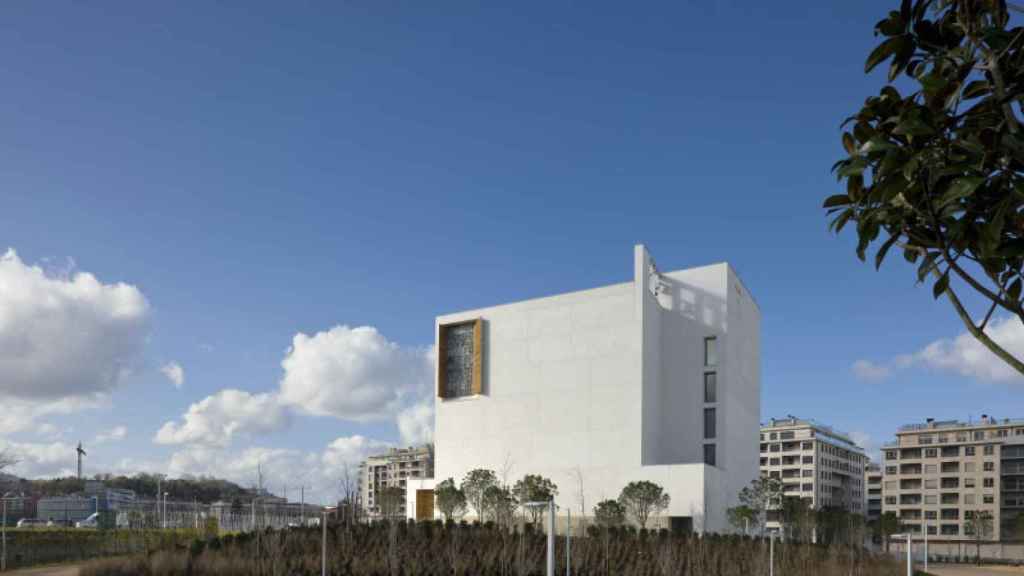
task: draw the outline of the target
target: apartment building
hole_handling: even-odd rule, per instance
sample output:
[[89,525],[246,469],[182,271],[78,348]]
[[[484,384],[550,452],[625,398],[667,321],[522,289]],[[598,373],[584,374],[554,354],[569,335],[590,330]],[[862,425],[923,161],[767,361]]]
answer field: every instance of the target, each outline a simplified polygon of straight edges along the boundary
[[[760,429],[760,468],[762,475],[782,480],[784,496],[805,498],[813,509],[839,508],[858,514],[865,514],[864,470],[867,459],[863,450],[846,435],[818,422],[789,416],[783,419],[772,419]],[[779,527],[774,514],[770,513],[768,527]]]
[[865,517],[868,522],[873,522],[878,520],[882,513],[883,489],[883,474],[882,467],[879,463],[869,461],[865,466],[864,480],[865,492]]
[[896,433],[896,441],[884,446],[883,512],[895,512],[909,531],[920,534],[926,525],[929,536],[939,540],[975,539],[969,519],[971,514],[980,511],[988,512],[992,517],[991,528],[982,537],[988,541],[1022,537],[1014,532],[1018,515],[1024,512],[1024,420],[996,419],[984,414],[979,422],[939,421],[930,418],[924,423],[905,425]]
[[[358,504],[369,519],[381,518],[382,512],[378,496],[380,489],[397,486],[405,491],[408,481],[434,477],[434,449],[430,444],[417,447],[393,448],[386,453],[369,457],[360,464],[358,478]],[[406,515],[405,500],[404,496],[398,503],[402,517]]]
[[[629,482],[645,480],[660,484],[670,496],[669,508],[649,524],[684,532],[727,531],[726,509],[736,503],[737,492],[758,475],[755,437],[760,423],[760,310],[729,264],[723,263],[668,272],[660,272],[644,246],[634,246],[630,280],[608,286],[448,314],[436,318],[437,388],[435,407],[436,479],[461,481],[473,468],[491,469],[512,482],[526,474],[540,474],[560,487],[555,499],[560,514],[591,516],[595,502],[616,497]],[[406,508],[412,518],[432,518],[435,514],[431,482],[410,482]]]

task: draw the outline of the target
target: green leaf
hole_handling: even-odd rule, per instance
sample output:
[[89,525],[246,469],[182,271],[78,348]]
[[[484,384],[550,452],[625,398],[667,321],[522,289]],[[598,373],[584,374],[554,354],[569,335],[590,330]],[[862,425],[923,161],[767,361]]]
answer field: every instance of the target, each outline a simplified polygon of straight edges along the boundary
[[832,221],[829,226],[831,231],[836,234],[840,233],[843,228],[854,215],[854,211],[852,208],[848,208]]
[[962,98],[966,100],[972,99],[987,94],[991,88],[987,80],[976,80],[969,83],[962,91]]
[[886,255],[889,250],[899,237],[899,234],[892,234],[888,240],[881,246],[876,254],[875,261],[876,270],[879,269]]
[[894,54],[903,46],[906,41],[905,37],[901,35],[887,39],[874,49],[870,54],[865,63],[865,73],[868,73],[880,63]]
[[909,248],[904,248],[904,256],[905,260],[909,263],[915,263],[919,256],[920,256],[920,252],[918,250]]
[[833,195],[827,198],[823,204],[823,208],[829,208],[846,205],[850,204],[850,199],[848,195],[843,194],[839,195]]
[[938,203],[938,207],[941,208],[951,203],[973,194],[976,189],[985,181],[985,177],[975,176],[967,176],[965,177],[955,178],[951,183],[941,198]]
[[837,170],[837,177],[841,178],[856,175],[860,175],[867,166],[867,161],[862,158],[855,158],[855,159],[847,161]]
[[880,32],[886,36],[896,36],[906,32],[906,21],[901,18],[899,13],[895,11],[891,11],[889,17],[878,22],[875,27],[876,32]]
[[859,152],[862,154],[870,154],[870,153],[883,151],[895,148],[895,145],[894,145],[881,136],[874,136],[861,146]]
[[927,136],[936,134],[937,130],[915,114],[907,116],[901,118],[897,126],[893,129],[892,133],[896,135]]
[[933,286],[933,298],[937,299],[940,296],[947,290],[949,282],[948,272],[942,275],[935,283]]
[[848,154],[852,155],[856,153],[856,144],[852,135],[848,132],[844,132],[842,136],[842,142],[844,147]]
[[863,189],[863,175],[852,175],[847,180],[847,194],[852,202],[857,202],[861,196]]
[[937,252],[927,252],[917,271],[918,277],[918,282],[923,282],[924,278],[934,269]]

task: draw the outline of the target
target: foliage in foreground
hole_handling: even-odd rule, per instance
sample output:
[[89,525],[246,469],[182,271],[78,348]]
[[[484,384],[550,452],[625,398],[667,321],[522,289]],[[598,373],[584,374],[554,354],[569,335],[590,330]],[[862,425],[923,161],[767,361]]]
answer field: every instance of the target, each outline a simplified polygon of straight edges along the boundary
[[[545,551],[545,536],[527,526],[525,531],[504,531],[493,526],[431,523],[403,523],[331,527],[328,531],[328,574],[350,576],[448,576],[453,575],[508,576],[543,574]],[[628,529],[594,530],[589,537],[572,539],[572,572],[581,575],[652,576],[667,575],[738,576],[767,573],[768,542],[732,536],[691,537]],[[162,575],[312,575],[320,573],[320,533],[316,528],[224,537],[196,543],[189,548],[159,551],[140,558],[100,560],[82,570],[81,576]],[[899,563],[856,548],[776,544],[776,572],[790,576],[893,576],[901,574]],[[565,572],[565,539],[559,538],[556,545],[557,573]]]
[[[858,258],[865,259],[868,247],[876,244],[875,265],[879,267],[892,247],[900,248],[906,261],[916,266],[919,283],[934,277],[933,296],[945,295],[970,333],[1011,368],[1024,374],[1024,358],[1018,357],[985,332],[990,320],[1004,315],[1008,322],[1024,321],[1024,121],[1019,113],[1024,96],[1024,28],[1013,25],[1006,0],[905,0],[874,28],[881,41],[866,59],[865,72],[888,61],[888,83],[843,124],[842,144],[848,156],[833,166],[838,178],[846,180],[846,193],[830,196],[823,205],[833,216],[830,227],[838,233],[846,224],[856,224]],[[977,296],[986,305],[973,313],[967,307]]]

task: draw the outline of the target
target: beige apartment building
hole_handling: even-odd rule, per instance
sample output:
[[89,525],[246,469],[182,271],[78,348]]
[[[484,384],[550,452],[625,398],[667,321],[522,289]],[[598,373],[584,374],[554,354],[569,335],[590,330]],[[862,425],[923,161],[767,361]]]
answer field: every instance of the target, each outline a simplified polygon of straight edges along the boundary
[[[381,509],[378,494],[381,489],[388,487],[398,487],[405,491],[408,479],[432,478],[434,473],[434,450],[432,444],[423,446],[404,448],[392,448],[387,453],[369,457],[361,463],[359,469],[358,503],[365,516],[371,520],[381,517]],[[406,517],[406,501],[404,495],[397,504],[400,509],[394,512],[402,518]]]
[[902,426],[896,434],[897,440],[884,446],[883,512],[895,512],[907,531],[921,535],[926,525],[929,536],[938,540],[974,539],[968,517],[976,511],[987,511],[992,515],[991,529],[982,537],[987,540],[1000,540],[1018,537],[1013,533],[1017,517],[1024,509],[1024,420],[999,420],[983,414],[981,422],[937,421],[929,418],[925,423]]
[[881,464],[869,461],[865,466],[864,484],[865,488],[865,508],[864,516],[869,523],[878,520],[882,512],[884,475]]
[[[864,472],[867,459],[862,448],[855,444],[847,435],[812,420],[790,416],[784,419],[773,419],[761,427],[760,440],[760,468],[762,475],[781,479],[785,497],[804,497],[813,509],[840,508],[859,514],[865,514]],[[770,513],[768,527],[773,528],[778,526]]]

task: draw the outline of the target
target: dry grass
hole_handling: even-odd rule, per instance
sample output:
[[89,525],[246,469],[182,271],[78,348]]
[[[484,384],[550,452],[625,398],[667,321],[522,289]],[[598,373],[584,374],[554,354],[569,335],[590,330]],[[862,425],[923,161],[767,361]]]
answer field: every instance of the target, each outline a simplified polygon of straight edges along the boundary
[[[531,531],[510,533],[490,526],[444,525],[439,523],[401,524],[329,528],[328,534],[328,573],[346,576],[523,576],[542,573],[545,553],[545,536]],[[768,549],[765,541],[733,537],[712,536],[701,538],[625,531],[572,540],[573,573],[582,576],[750,576],[768,573]],[[149,576],[187,575],[192,576],[311,576],[320,573],[320,532],[312,528],[283,531],[269,531],[256,535],[228,536],[135,558],[97,561],[82,569],[81,576],[120,576],[130,574]],[[901,574],[899,563],[851,547],[776,544],[776,573],[792,576],[897,576]],[[557,573],[565,573],[565,540],[556,540]]]

